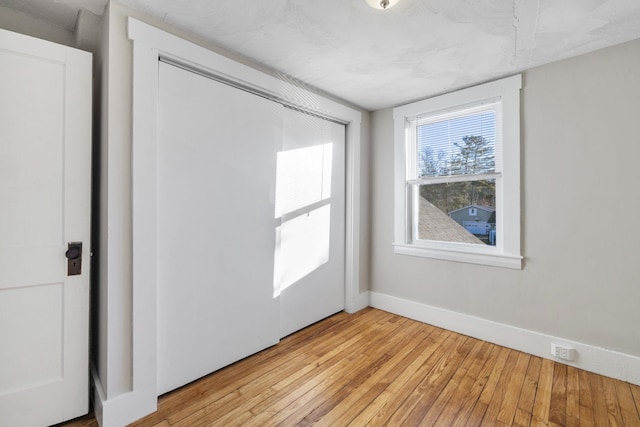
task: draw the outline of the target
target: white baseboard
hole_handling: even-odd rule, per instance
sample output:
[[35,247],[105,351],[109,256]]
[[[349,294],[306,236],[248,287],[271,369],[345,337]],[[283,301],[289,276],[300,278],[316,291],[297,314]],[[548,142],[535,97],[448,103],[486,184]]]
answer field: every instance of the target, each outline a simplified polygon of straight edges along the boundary
[[[635,356],[524,329],[412,301],[376,292],[369,292],[370,306],[376,308],[436,326],[459,333],[572,366],[609,377],[625,381],[640,386],[640,357]],[[576,359],[570,362],[553,357],[550,352],[552,342],[575,348]]]
[[100,427],[122,427],[140,419],[149,414],[156,411],[157,407],[157,399],[155,390],[138,390],[119,395],[111,399],[106,399],[106,395],[100,380],[94,367],[92,365],[91,370],[94,386],[94,410],[96,418]]
[[351,302],[348,307],[344,308],[347,313],[354,313],[359,311],[369,306],[369,291],[367,291],[357,295],[357,296],[351,299]]

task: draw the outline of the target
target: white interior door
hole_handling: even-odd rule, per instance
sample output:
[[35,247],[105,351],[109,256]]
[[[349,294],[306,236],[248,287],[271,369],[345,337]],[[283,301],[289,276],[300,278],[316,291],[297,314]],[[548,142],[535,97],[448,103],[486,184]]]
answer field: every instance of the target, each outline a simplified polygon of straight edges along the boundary
[[[88,413],[88,333],[90,218],[91,57],[88,53],[25,36],[0,30],[0,426],[30,426],[54,424]],[[67,242],[83,242],[81,274],[67,276]]]
[[278,342],[279,338],[279,300],[273,293],[274,213],[276,154],[281,144],[282,106],[262,98],[165,63],[159,63],[159,84],[157,201],[158,329],[157,359],[158,395],[171,390]]
[[281,223],[276,229],[276,242],[274,288],[280,298],[281,313],[279,334],[283,337],[344,309],[345,277],[344,267],[345,251],[345,126],[290,109],[285,109],[283,125],[283,146],[277,157],[276,217]]

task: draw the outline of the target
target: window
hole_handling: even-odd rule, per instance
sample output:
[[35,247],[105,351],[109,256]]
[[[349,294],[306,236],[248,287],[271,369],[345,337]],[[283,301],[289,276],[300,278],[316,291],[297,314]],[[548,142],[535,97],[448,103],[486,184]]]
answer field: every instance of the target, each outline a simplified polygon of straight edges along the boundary
[[395,136],[395,253],[521,269],[520,242],[520,176],[519,91],[521,87],[521,75],[512,77],[394,108]]

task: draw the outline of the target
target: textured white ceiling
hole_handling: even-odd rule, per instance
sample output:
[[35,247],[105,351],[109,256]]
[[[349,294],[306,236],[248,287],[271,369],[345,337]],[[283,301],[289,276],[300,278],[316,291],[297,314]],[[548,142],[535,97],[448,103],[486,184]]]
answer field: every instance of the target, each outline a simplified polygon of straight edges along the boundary
[[[120,0],[124,4],[206,39],[226,49],[237,52],[255,61],[369,110],[393,106],[485,81],[543,64],[640,37],[640,0],[402,0],[389,10],[375,10],[362,0]],[[22,4],[32,8],[42,7],[41,15],[80,6],[99,8],[103,0],[0,0],[0,4],[7,3]]]

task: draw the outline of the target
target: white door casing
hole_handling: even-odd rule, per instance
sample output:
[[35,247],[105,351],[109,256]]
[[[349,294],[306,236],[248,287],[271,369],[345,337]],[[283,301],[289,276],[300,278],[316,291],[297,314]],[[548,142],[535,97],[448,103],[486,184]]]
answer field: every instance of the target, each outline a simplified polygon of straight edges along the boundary
[[[85,414],[88,410],[88,338],[90,241],[91,57],[89,53],[0,29],[0,426],[50,425]],[[68,276],[65,254],[68,242],[83,242],[81,275]]]
[[360,282],[360,233],[360,154],[361,146],[360,129],[362,117],[360,112],[301,88],[297,85],[261,72],[135,19],[129,17],[129,37],[133,42],[133,123],[132,166],[133,202],[133,268],[132,332],[133,391],[127,396],[118,396],[113,400],[96,393],[97,405],[102,408],[104,420],[113,416],[134,420],[155,408],[157,388],[157,328],[158,320],[156,303],[158,258],[155,232],[157,224],[156,173],[158,106],[158,59],[162,57],[185,63],[232,80],[241,82],[285,100],[294,105],[300,105],[326,116],[335,117],[346,124],[346,208],[345,277],[346,283],[345,310],[355,311],[366,306],[367,302],[359,292]]

